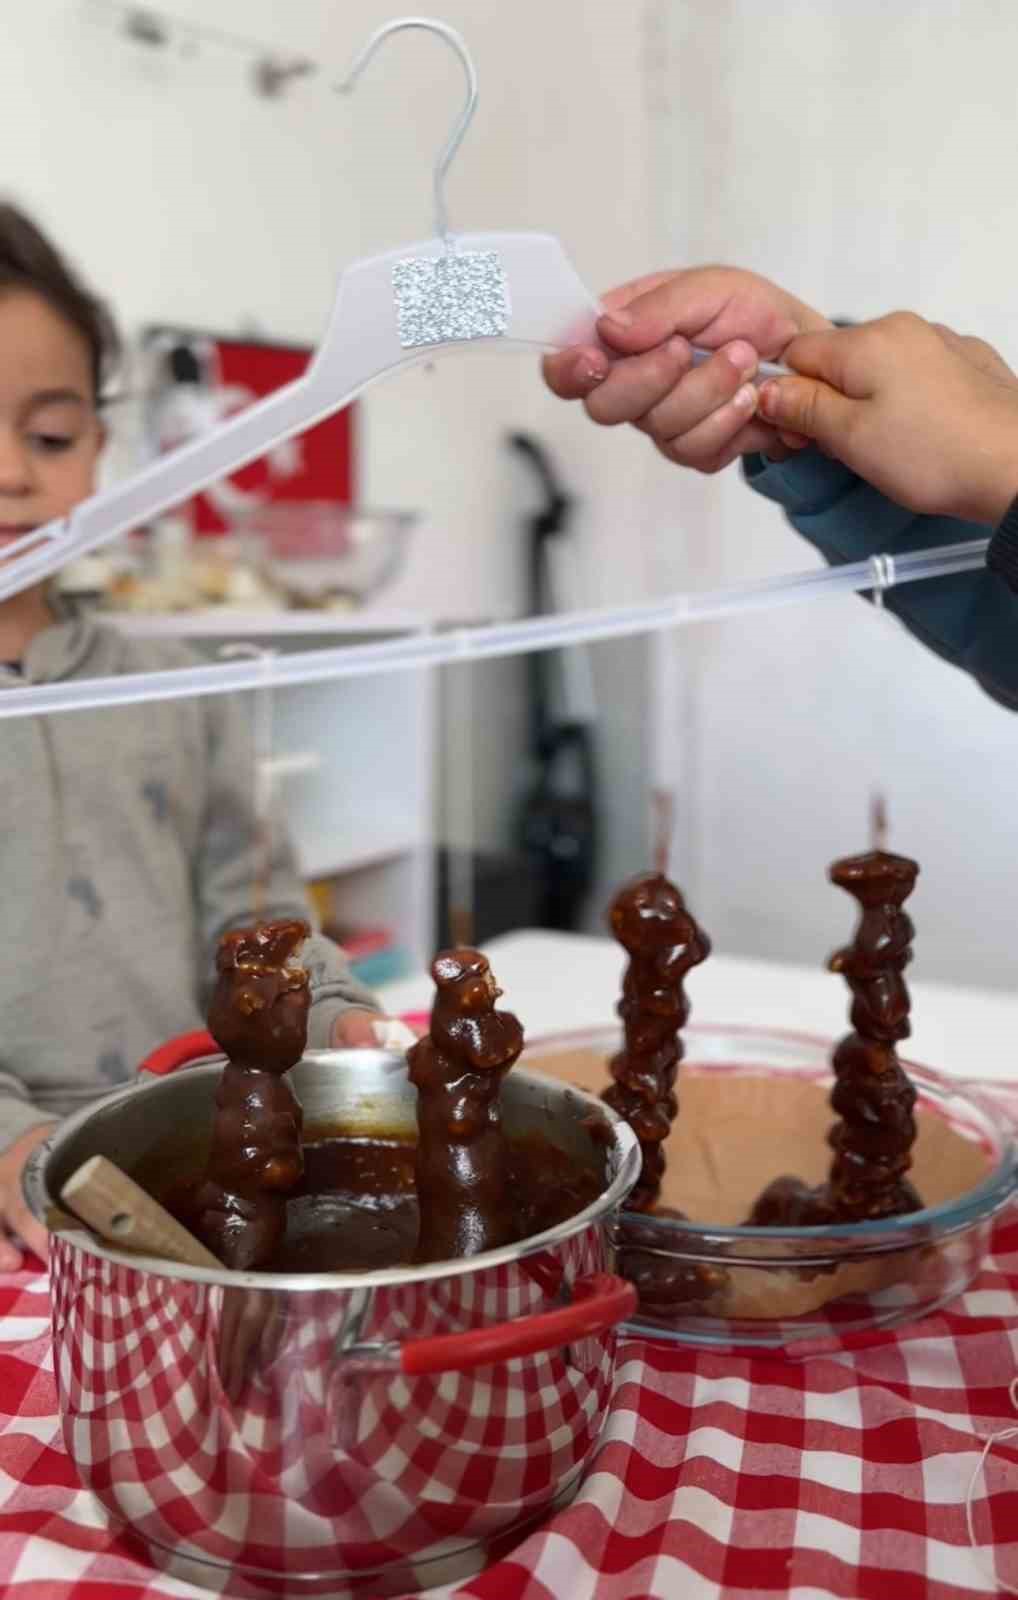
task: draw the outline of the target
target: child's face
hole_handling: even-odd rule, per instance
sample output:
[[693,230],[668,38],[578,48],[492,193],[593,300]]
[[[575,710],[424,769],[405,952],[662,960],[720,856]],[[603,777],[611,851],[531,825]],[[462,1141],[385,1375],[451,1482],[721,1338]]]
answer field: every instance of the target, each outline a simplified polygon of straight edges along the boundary
[[27,290],[0,291],[0,549],[26,532],[68,513],[91,493],[105,434],[96,409],[89,349],[82,335],[35,293]]

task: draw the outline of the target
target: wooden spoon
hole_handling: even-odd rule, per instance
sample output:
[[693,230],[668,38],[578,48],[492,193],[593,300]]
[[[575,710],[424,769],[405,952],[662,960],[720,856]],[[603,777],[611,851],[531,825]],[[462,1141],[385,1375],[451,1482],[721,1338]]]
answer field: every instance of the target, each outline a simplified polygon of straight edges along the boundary
[[98,1154],[84,1162],[62,1186],[60,1198],[71,1211],[112,1247],[162,1258],[188,1266],[222,1269],[222,1263],[166,1210],[114,1163]]

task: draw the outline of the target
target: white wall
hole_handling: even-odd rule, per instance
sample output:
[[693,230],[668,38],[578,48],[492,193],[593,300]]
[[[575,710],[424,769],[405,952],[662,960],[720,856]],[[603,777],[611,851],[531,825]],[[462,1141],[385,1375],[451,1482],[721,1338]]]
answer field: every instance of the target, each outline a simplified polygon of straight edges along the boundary
[[[230,330],[255,326],[272,336],[313,341],[327,317],[337,270],[346,259],[431,233],[430,168],[463,92],[460,65],[437,40],[407,34],[389,42],[349,101],[331,94],[327,75],[304,83],[281,101],[265,102],[248,91],[244,58],[213,49],[191,56],[142,50],[113,34],[104,7],[86,0],[26,0],[4,12],[0,58],[0,128],[7,157],[2,184],[36,212],[111,298],[129,329],[161,319]],[[514,611],[521,600],[520,488],[502,441],[506,429],[523,425],[541,432],[584,499],[581,516],[590,601],[640,595],[645,587],[645,486],[657,469],[638,439],[618,440],[610,453],[580,415],[550,400],[527,358],[487,355],[407,373],[364,398],[364,499],[426,508],[430,524],[402,581],[385,601],[469,617]],[[449,181],[453,227],[538,227],[556,230],[593,287],[641,271],[651,253],[642,6],[595,8],[581,1],[442,0],[441,15],[464,31],[476,56],[482,90],[478,116]],[[393,14],[389,0],[309,0],[284,7],[270,0],[174,0],[170,12],[274,41],[283,52],[323,58],[337,78],[370,30]],[[604,864],[606,883],[641,864],[643,780],[623,741],[606,756],[614,796]],[[488,761],[482,772],[478,825],[490,832],[502,826],[507,773]]]
[[[1006,2],[932,0],[642,0],[625,8],[572,0],[444,0],[441,13],[467,33],[481,73],[482,105],[448,185],[454,225],[552,227],[595,287],[667,260],[735,259],[773,275],[830,310],[862,317],[904,303],[987,334],[1018,359],[1010,205],[1018,12]],[[430,231],[430,161],[462,92],[458,64],[436,41],[406,36],[390,42],[349,102],[312,79],[279,103],[249,93],[244,59],[215,49],[192,58],[145,53],[114,37],[92,0],[26,0],[4,12],[0,58],[0,124],[8,157],[3,184],[37,212],[113,299],[129,328],[167,319],[314,341],[323,325],[342,261]],[[1011,981],[1009,907],[1017,889],[1012,817],[1017,725],[966,681],[848,600],[683,635],[675,647],[682,673],[672,759],[683,784],[679,861],[697,907],[721,946],[818,961],[846,929],[848,910],[823,880],[828,859],[865,843],[867,790],[878,774],[890,789],[894,843],[924,860],[916,907],[923,972]],[[637,436],[604,435],[546,396],[528,358],[489,355],[415,371],[376,389],[363,401],[365,498],[426,507],[431,523],[392,602],[480,616],[517,609],[521,596],[521,514],[530,502],[502,439],[519,425],[541,432],[579,493],[590,602],[805,567],[817,558],[736,480],[696,480],[660,463]],[[598,653],[607,819],[600,902],[613,881],[646,860],[642,658]],[[392,13],[388,1],[175,0],[171,10],[324,59],[338,77],[366,33]],[[506,696],[506,716],[486,717],[476,739],[478,839],[505,838],[521,742],[517,673],[490,676],[490,699]]]
[[[993,340],[1014,363],[1018,357],[1018,303],[1014,267],[1018,231],[1013,178],[1016,125],[1013,64],[1018,55],[1018,9],[1000,0],[855,0],[851,6],[835,0],[713,0],[712,4],[655,0],[658,37],[652,89],[660,198],[656,261],[728,260],[766,273],[832,314],[864,317],[905,305]],[[824,880],[831,857],[867,846],[866,796],[874,779],[889,790],[893,845],[920,858],[924,874],[913,902],[918,930],[917,973],[1010,985],[1018,972],[1011,913],[1018,893],[1018,721],[859,602],[847,599],[714,627],[676,647],[692,691],[676,740],[688,784],[681,840],[686,880],[701,917],[723,948],[819,962],[851,925],[851,907]],[[813,565],[818,558],[730,473],[723,482],[675,474],[667,486],[655,479],[656,508],[684,532],[657,552],[659,581],[705,585]]]

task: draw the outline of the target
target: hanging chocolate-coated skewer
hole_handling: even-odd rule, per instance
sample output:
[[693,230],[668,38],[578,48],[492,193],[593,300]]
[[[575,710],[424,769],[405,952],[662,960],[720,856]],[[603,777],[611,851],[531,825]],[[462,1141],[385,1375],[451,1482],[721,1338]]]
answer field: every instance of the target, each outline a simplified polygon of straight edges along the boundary
[[919,868],[917,862],[882,850],[836,862],[831,869],[831,879],[857,899],[863,913],[853,943],[831,957],[830,969],[843,975],[852,991],[851,1021],[854,1029],[836,1048],[832,1060],[837,1079],[830,1103],[841,1119],[829,1136],[835,1155],[829,1182],[832,1203],[839,1220],[867,1220],[903,1214],[919,1209],[922,1203],[907,1178],[916,1131],[913,1110],[917,1093],[897,1058],[896,1044],[910,1035],[910,998],[903,974],[912,956],[913,924],[902,906],[914,887]]
[[683,1049],[679,1032],[688,1020],[689,1004],[683,985],[687,973],[710,954],[710,942],[686,908],[680,891],[660,871],[636,877],[617,893],[610,910],[611,930],[630,956],[618,1010],[624,1026],[624,1047],[609,1063],[613,1082],[602,1098],[631,1125],[641,1144],[643,1171],[628,1203],[633,1210],[651,1210],[659,1195],[665,1164],[663,1146],[679,1107],[674,1087]]
[[513,1192],[509,1145],[502,1125],[499,1098],[502,1080],[523,1051],[523,1028],[514,1014],[494,1008],[500,993],[485,957],[474,949],[458,948],[439,953],[430,969],[436,988],[429,1033],[408,1051],[409,1077],[417,1089],[418,1142],[415,1165],[420,1224],[416,1263],[459,1259],[515,1241],[520,1236],[517,1204]]
[[285,1075],[301,1058],[305,1048],[310,995],[308,974],[294,959],[311,932],[307,924],[293,919],[230,932],[222,939],[217,956],[218,977],[207,1016],[209,1030],[228,1058],[217,1091],[211,1150],[205,1177],[195,1196],[195,1232],[226,1266],[239,1270],[263,1268],[270,1262],[285,1233],[287,1196],[303,1176],[302,1109]]
[[902,906],[914,887],[919,868],[915,861],[880,849],[834,862],[829,872],[830,880],[856,898],[862,913],[853,942],[832,956],[828,969],[845,977],[853,996],[850,1018],[853,1030],[835,1048],[832,1059],[836,1080],[830,1104],[839,1117],[828,1138],[835,1155],[827,1183],[813,1190],[794,1177],[781,1177],[769,1185],[755,1204],[750,1221],[759,1225],[792,1226],[870,1220],[904,1214],[921,1208],[921,1200],[907,1178],[916,1131],[913,1111],[917,1093],[897,1058],[896,1044],[910,1035],[910,999],[903,973],[912,956],[913,924]]

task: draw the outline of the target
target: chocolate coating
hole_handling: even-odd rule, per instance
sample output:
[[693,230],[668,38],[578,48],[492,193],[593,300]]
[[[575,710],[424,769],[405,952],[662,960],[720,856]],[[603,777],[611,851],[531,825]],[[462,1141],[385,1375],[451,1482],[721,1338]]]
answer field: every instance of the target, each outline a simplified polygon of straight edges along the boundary
[[610,909],[610,926],[630,957],[617,1010],[624,1024],[624,1047],[609,1063],[614,1081],[602,1098],[629,1123],[639,1140],[643,1158],[642,1174],[627,1204],[630,1209],[648,1211],[658,1198],[665,1165],[663,1146],[679,1107],[674,1086],[683,1051],[680,1031],[688,1019],[689,1005],[682,983],[688,971],[710,955],[710,942],[686,908],[679,888],[658,872],[631,879],[617,894]]
[[[723,1267],[681,1261],[676,1258],[671,1241],[640,1216],[623,1214],[618,1225],[617,1271],[637,1288],[641,1313],[666,1317],[690,1313],[705,1314],[712,1304],[719,1310],[727,1285],[728,1275]],[[681,1223],[688,1220],[684,1212],[672,1207],[660,1207],[653,1210],[654,1219]]]
[[819,1226],[842,1220],[837,1217],[827,1184],[812,1188],[797,1177],[786,1175],[773,1180],[762,1192],[755,1203],[747,1225],[758,1226],[796,1227]]
[[466,947],[440,952],[430,968],[436,987],[429,1034],[408,1051],[409,1077],[417,1089],[418,1144],[415,1165],[420,1225],[415,1261],[421,1263],[462,1258],[509,1243],[520,1237],[520,1223],[514,1199],[508,1144],[502,1127],[499,1094],[502,1080],[523,1050],[523,1029],[514,1014],[494,1009],[500,993],[484,955]]
[[284,1074],[301,1059],[305,1048],[310,995],[307,973],[294,962],[295,953],[311,933],[307,924],[300,921],[282,921],[226,934],[217,953],[217,980],[208,1013],[209,1030],[229,1058],[217,1089],[211,1148],[205,1176],[195,1197],[197,1233],[226,1266],[240,1271],[265,1267],[278,1248],[286,1227],[286,1195],[298,1184],[302,1174],[302,1110]]
[[853,1030],[837,1045],[831,1060],[837,1080],[829,1100],[839,1119],[828,1136],[834,1156],[827,1184],[813,1191],[795,1178],[780,1178],[767,1187],[754,1206],[750,1222],[761,1225],[809,1225],[870,1220],[906,1214],[921,1208],[922,1202],[907,1178],[916,1131],[913,1114],[916,1092],[897,1058],[896,1043],[910,1035],[910,999],[903,973],[912,956],[913,925],[902,906],[914,887],[919,868],[913,860],[879,850],[835,862],[829,870],[831,881],[851,894],[862,910],[854,941],[830,957],[829,970],[844,975],[852,994],[850,1017]]

